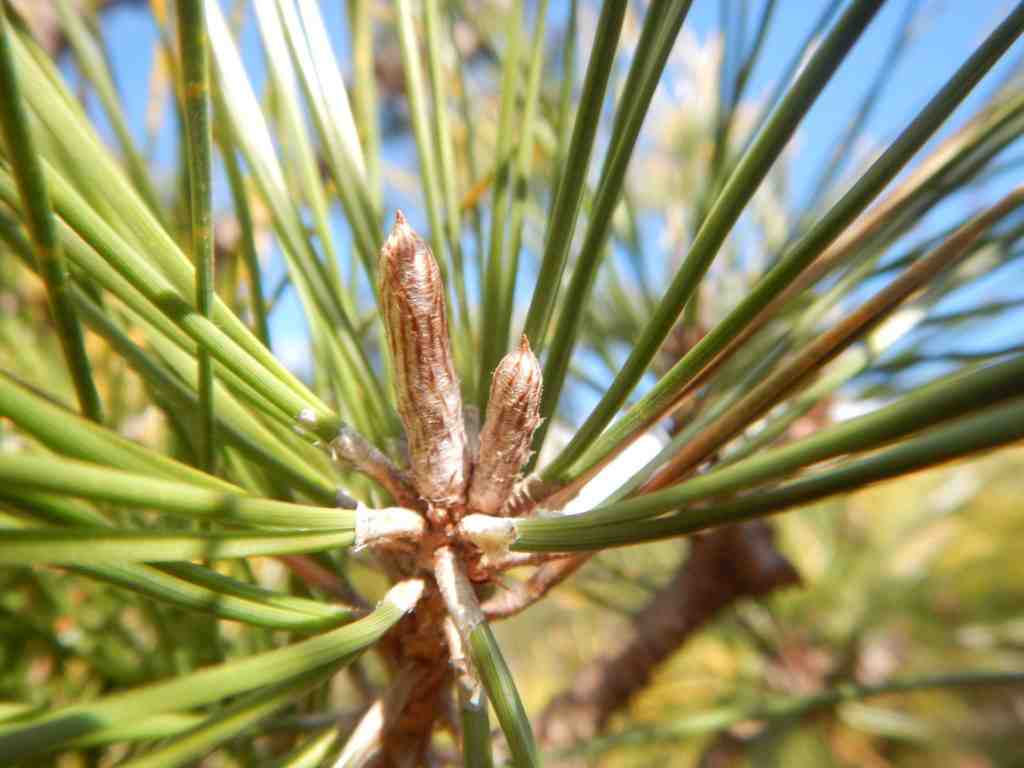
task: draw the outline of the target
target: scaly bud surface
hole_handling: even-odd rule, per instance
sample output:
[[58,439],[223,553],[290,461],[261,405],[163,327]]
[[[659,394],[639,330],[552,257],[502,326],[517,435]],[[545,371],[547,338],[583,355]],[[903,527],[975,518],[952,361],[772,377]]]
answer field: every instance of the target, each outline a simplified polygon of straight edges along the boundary
[[414,485],[423,498],[436,507],[449,507],[464,503],[468,472],[467,441],[462,412],[462,397],[454,368],[445,307],[444,288],[438,267],[428,246],[409,226],[402,213],[398,212],[393,230],[382,248],[379,263],[379,294],[394,374],[394,382],[398,411],[406,431]]
[[493,374],[484,427],[480,435],[479,455],[469,494],[469,508],[487,514],[494,514],[500,510],[510,495],[522,467],[529,457],[532,436],[540,421],[540,409],[542,389],[542,369],[524,334],[518,348],[504,357]]

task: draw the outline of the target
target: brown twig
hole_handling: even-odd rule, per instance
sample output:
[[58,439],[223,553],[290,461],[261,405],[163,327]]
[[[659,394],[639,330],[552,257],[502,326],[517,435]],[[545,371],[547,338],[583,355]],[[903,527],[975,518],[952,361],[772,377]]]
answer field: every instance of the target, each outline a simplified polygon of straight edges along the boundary
[[406,765],[415,766],[424,764],[436,723],[443,713],[443,702],[452,677],[446,640],[441,630],[446,614],[445,606],[437,587],[431,582],[418,605],[416,611],[404,617],[382,640],[379,647],[382,656],[396,675],[400,670],[411,669],[410,674],[415,673],[415,682],[402,709],[396,710],[387,727],[388,737],[383,746],[379,766]]
[[356,470],[374,480],[390,493],[398,505],[413,509],[421,507],[422,503],[408,475],[397,467],[388,457],[351,427],[343,424],[338,435],[330,444],[330,451],[335,461],[349,464]]
[[554,560],[563,559],[564,555],[558,553],[536,552],[509,552],[505,554],[489,558],[487,565],[495,571],[503,571],[522,567],[542,565]]
[[722,528],[704,536],[694,537],[690,554],[671,579],[635,618],[630,631],[618,652],[595,659],[581,670],[568,690],[553,699],[540,718],[539,737],[547,746],[562,747],[595,737],[605,726],[612,714],[627,703],[634,694],[647,685],[655,668],[669,657],[692,635],[711,621],[724,609],[744,598],[762,596],[781,588],[799,583],[799,576],[791,564],[774,548],[772,528],[763,520]]
[[482,607],[485,617],[489,620],[507,618],[521,612],[541,599],[553,588],[567,579],[583,565],[592,553],[570,556],[548,562],[540,566],[527,581],[517,585],[513,588],[497,594],[485,602]]

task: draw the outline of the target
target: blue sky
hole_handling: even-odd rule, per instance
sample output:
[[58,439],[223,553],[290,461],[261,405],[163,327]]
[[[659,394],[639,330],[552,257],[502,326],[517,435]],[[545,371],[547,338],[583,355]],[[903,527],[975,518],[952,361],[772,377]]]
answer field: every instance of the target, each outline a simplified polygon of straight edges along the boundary
[[[915,41],[890,74],[886,87],[867,125],[865,135],[880,144],[893,137],[944,82],[985,35],[1003,18],[1014,4],[1005,0],[922,0]],[[793,200],[802,201],[831,149],[835,140],[872,81],[901,22],[910,0],[889,0],[817,102],[799,131],[800,159],[792,168]],[[141,140],[156,33],[148,12],[122,8],[109,14],[105,23],[117,80],[122,90],[131,125]],[[779,0],[775,19],[747,93],[755,99],[768,91],[829,0]],[[993,74],[975,91],[938,137],[945,135],[964,121],[1009,65],[1016,63],[1024,54],[1019,40]],[[720,16],[720,0],[695,0],[686,23],[702,40],[717,32]],[[342,0],[332,0],[321,3],[343,69],[349,67]],[[289,301],[276,313],[273,326],[275,337],[283,343],[302,340],[301,314],[295,301]],[[264,75],[255,25],[250,19],[244,29],[243,50],[250,75],[258,87]],[[170,173],[174,166],[174,130],[165,130],[154,155],[157,165]],[[1013,178],[1003,178],[956,203],[973,208],[1013,182]],[[1019,335],[1013,322],[993,330],[992,344]],[[748,35],[765,0],[724,0],[745,4],[751,11]],[[565,4],[551,2],[552,21],[564,18]],[[948,208],[931,219],[932,226],[941,227],[952,212]],[[994,285],[982,285],[979,290],[993,296],[1002,294],[999,281]],[[388,159],[410,156],[396,146]],[[221,189],[217,199],[226,201],[226,192]],[[279,349],[288,358],[295,350]],[[414,222],[421,217],[415,210],[411,212]],[[1016,317],[1024,324],[1024,313]]]
[[[916,43],[902,59],[868,123],[868,134],[881,140],[895,134],[930,97],[980,41],[1002,19],[1013,4],[1007,0],[923,0]],[[798,196],[806,190],[800,183],[808,182],[831,148],[830,144],[868,86],[903,17],[909,0],[888,0],[816,104],[801,128],[801,154],[807,164],[795,170],[795,186]],[[156,32],[147,12],[125,7],[108,13],[106,24],[117,81],[121,87],[132,124],[140,138]],[[781,0],[748,92],[754,97],[767,92],[819,15],[829,4],[829,0]],[[695,0],[685,24],[703,39],[718,30],[720,0]],[[331,0],[321,4],[342,68],[348,68],[347,35],[342,11],[345,0]],[[263,68],[254,24],[246,23],[243,49],[250,74],[256,84],[263,82]],[[173,136],[167,134],[156,161],[168,165],[173,161]],[[967,115],[985,93],[984,86],[973,93],[957,116]],[[1001,70],[1024,55],[1020,40],[1000,64]],[[746,0],[755,19],[765,0]],[[565,15],[558,2],[551,3],[553,19]],[[998,70],[988,80],[998,80]],[[951,127],[963,121],[954,119]]]

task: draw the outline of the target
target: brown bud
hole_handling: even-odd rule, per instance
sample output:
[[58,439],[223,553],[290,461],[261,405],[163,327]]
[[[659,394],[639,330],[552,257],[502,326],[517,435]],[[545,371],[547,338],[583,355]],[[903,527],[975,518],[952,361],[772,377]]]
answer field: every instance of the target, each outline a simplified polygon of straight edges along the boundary
[[532,434],[541,421],[539,413],[542,389],[542,372],[538,361],[524,334],[518,348],[504,357],[493,374],[484,427],[480,435],[479,455],[469,494],[470,509],[487,514],[497,513],[511,493],[520,471],[529,457]]
[[402,213],[398,212],[393,230],[382,248],[379,263],[379,287],[381,310],[385,325],[393,370],[398,411],[406,430],[413,479],[418,492],[434,506],[447,507],[463,502],[468,473],[467,440],[463,421],[461,392],[454,368],[445,309],[444,288],[438,267],[428,246],[408,225]]

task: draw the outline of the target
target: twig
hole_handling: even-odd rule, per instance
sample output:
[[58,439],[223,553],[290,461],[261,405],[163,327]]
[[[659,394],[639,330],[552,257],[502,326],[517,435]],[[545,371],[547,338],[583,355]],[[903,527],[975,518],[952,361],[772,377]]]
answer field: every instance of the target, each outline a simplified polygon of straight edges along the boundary
[[743,598],[760,596],[800,582],[794,567],[774,548],[772,528],[762,520],[721,528],[706,536],[694,538],[691,553],[672,578],[634,619],[632,631],[617,653],[597,658],[581,670],[568,690],[554,698],[540,718],[539,736],[550,746],[566,746],[579,740],[592,738],[602,731],[612,714],[627,703],[632,696],[647,684],[655,668],[723,610]]
[[538,568],[527,581],[505,592],[497,594],[483,604],[482,609],[486,618],[492,620],[511,617],[526,609],[541,599],[553,588],[571,576],[588,560],[592,553],[587,553],[580,555],[575,555],[545,563]]
[[535,552],[510,552],[502,556],[489,558],[488,565],[496,571],[503,571],[521,567],[542,565],[554,560],[563,559],[564,555],[557,553]]
[[342,425],[338,435],[330,444],[330,451],[333,459],[351,464],[353,468],[374,480],[387,490],[400,506],[415,509],[421,507],[422,503],[407,474],[394,465],[390,459],[355,430],[347,425]]

